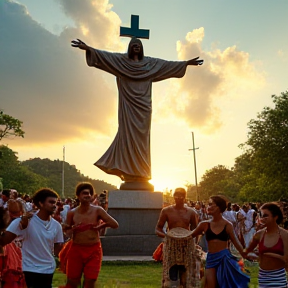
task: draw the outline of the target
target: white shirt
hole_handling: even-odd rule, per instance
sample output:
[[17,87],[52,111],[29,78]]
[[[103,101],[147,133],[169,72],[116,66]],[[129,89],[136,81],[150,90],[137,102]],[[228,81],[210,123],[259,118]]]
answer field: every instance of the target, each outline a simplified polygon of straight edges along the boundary
[[56,266],[53,254],[54,250],[54,243],[62,243],[64,242],[62,230],[61,225],[57,221],[50,217],[50,221],[43,221],[35,214],[30,220],[27,228],[21,231],[19,224],[21,220],[20,218],[14,219],[6,230],[12,233],[23,237],[22,252],[22,270],[24,271],[37,273],[50,274],[54,273]]
[[245,222],[245,226],[247,230],[251,229],[251,228],[253,225],[253,216],[255,212],[255,210],[253,209],[249,209],[247,213],[246,214],[246,218],[244,224]]
[[63,205],[63,209],[60,213],[62,219],[62,223],[65,223],[66,222],[67,214],[70,209],[70,205]]
[[34,210],[33,209],[32,203],[30,202],[25,202],[25,208],[27,212]]
[[231,211],[225,210],[227,211],[224,211],[222,215],[223,217],[234,225],[236,222],[236,213],[234,211],[230,210]]

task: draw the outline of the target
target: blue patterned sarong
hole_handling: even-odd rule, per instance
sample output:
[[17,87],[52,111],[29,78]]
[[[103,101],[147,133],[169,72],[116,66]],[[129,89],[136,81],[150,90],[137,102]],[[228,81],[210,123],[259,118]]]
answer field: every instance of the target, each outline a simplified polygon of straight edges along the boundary
[[259,274],[258,278],[259,284],[259,288],[277,288],[275,287],[283,288],[288,288],[286,275],[285,268],[280,269],[276,270],[264,270],[260,268],[259,269]]
[[238,263],[237,262],[237,258],[232,255],[228,249],[225,249],[215,253],[209,253],[208,251],[206,262],[206,269],[215,268],[216,272],[218,287],[225,288],[248,288],[248,284],[250,281],[250,277],[242,272]]

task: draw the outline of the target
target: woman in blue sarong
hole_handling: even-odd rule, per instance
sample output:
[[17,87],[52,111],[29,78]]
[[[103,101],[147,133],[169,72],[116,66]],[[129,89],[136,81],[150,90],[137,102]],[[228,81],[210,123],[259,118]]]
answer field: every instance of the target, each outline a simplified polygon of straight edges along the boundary
[[229,221],[222,217],[222,213],[227,209],[227,201],[221,196],[212,196],[209,200],[207,212],[214,219],[201,222],[193,232],[191,236],[195,237],[204,233],[208,244],[208,251],[205,270],[205,288],[247,288],[250,281],[249,276],[242,272],[236,258],[229,252],[228,246],[229,238],[241,255],[244,255],[243,248],[234,232],[233,226]]

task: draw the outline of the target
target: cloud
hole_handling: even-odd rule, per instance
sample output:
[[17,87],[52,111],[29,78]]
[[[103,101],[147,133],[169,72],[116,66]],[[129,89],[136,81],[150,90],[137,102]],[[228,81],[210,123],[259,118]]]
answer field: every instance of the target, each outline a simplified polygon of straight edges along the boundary
[[204,38],[204,27],[188,32],[184,41],[178,41],[177,46],[178,58],[181,60],[186,60],[200,56],[204,61],[203,66],[197,67],[187,67],[186,75],[181,80],[177,79],[169,89],[170,92],[161,103],[160,115],[173,115],[180,121],[184,121],[191,127],[198,127],[204,132],[211,133],[221,127],[221,107],[216,103],[223,97],[241,97],[245,98],[247,94],[247,89],[252,90],[258,89],[264,85],[265,81],[263,73],[257,70],[257,65],[249,60],[249,54],[238,50],[236,46],[228,47],[222,51],[214,47],[211,51],[204,51],[202,48],[202,42]]
[[[115,118],[114,126],[117,125],[117,93],[115,81],[112,76],[93,68],[89,68],[86,64],[84,52],[70,46],[70,40],[74,38],[81,38],[96,47],[117,50],[122,47],[119,38],[119,17],[112,11],[108,1],[83,1],[61,0],[62,8],[68,16],[73,18],[76,26],[67,28],[58,36],[47,31],[41,25],[31,18],[25,6],[15,2],[5,0],[0,2],[0,68],[0,104],[5,113],[12,115],[24,122],[25,141],[20,141],[21,145],[27,145],[57,142],[63,143],[67,139],[72,140],[85,139],[91,132],[108,134],[110,125],[111,117]],[[116,32],[118,28],[118,36]]]
[[[113,134],[117,125],[117,93],[115,77],[97,69],[90,68],[86,65],[84,52],[70,47],[70,39],[79,38],[91,46],[110,51],[125,51],[126,47],[120,42],[119,35],[120,17],[112,10],[112,6],[108,0],[61,0],[57,1],[66,15],[73,20],[75,27],[66,27],[60,35],[52,34],[32,18],[24,5],[11,1],[5,0],[0,2],[0,107],[4,112],[24,121],[25,140],[15,140],[24,145],[36,145],[46,143],[62,143],[87,139],[90,135]],[[215,130],[221,126],[221,108],[217,106],[217,100],[228,94],[238,94],[246,89],[254,89],[263,83],[263,77],[249,60],[249,54],[238,50],[236,46],[228,47],[222,51],[214,48],[210,51],[203,51],[202,42],[204,38],[204,28],[200,28],[186,34],[186,39],[177,43],[177,53],[180,60],[188,60],[198,55],[206,61],[202,67],[188,67],[187,72],[183,79],[176,79],[166,95],[161,102],[161,114],[173,115],[190,126],[197,127],[207,131]]]

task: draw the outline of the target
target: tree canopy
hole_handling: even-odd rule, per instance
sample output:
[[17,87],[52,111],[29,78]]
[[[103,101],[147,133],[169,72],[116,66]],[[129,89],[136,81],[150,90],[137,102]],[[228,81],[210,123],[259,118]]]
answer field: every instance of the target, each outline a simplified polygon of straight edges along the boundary
[[7,114],[4,114],[3,111],[0,111],[0,142],[3,138],[16,137],[20,137],[24,138],[24,136],[25,132],[22,130],[22,126],[23,122]]
[[288,90],[277,96],[272,94],[272,101],[275,107],[264,107],[262,111],[258,113],[256,119],[253,119],[248,122],[248,138],[246,142],[239,145],[242,149],[243,153],[235,159],[234,166],[230,169],[222,165],[218,165],[206,171],[200,182],[200,199],[208,199],[211,195],[222,194],[226,196],[232,201],[258,201],[263,202],[280,200],[284,198],[288,199],[288,96]]

